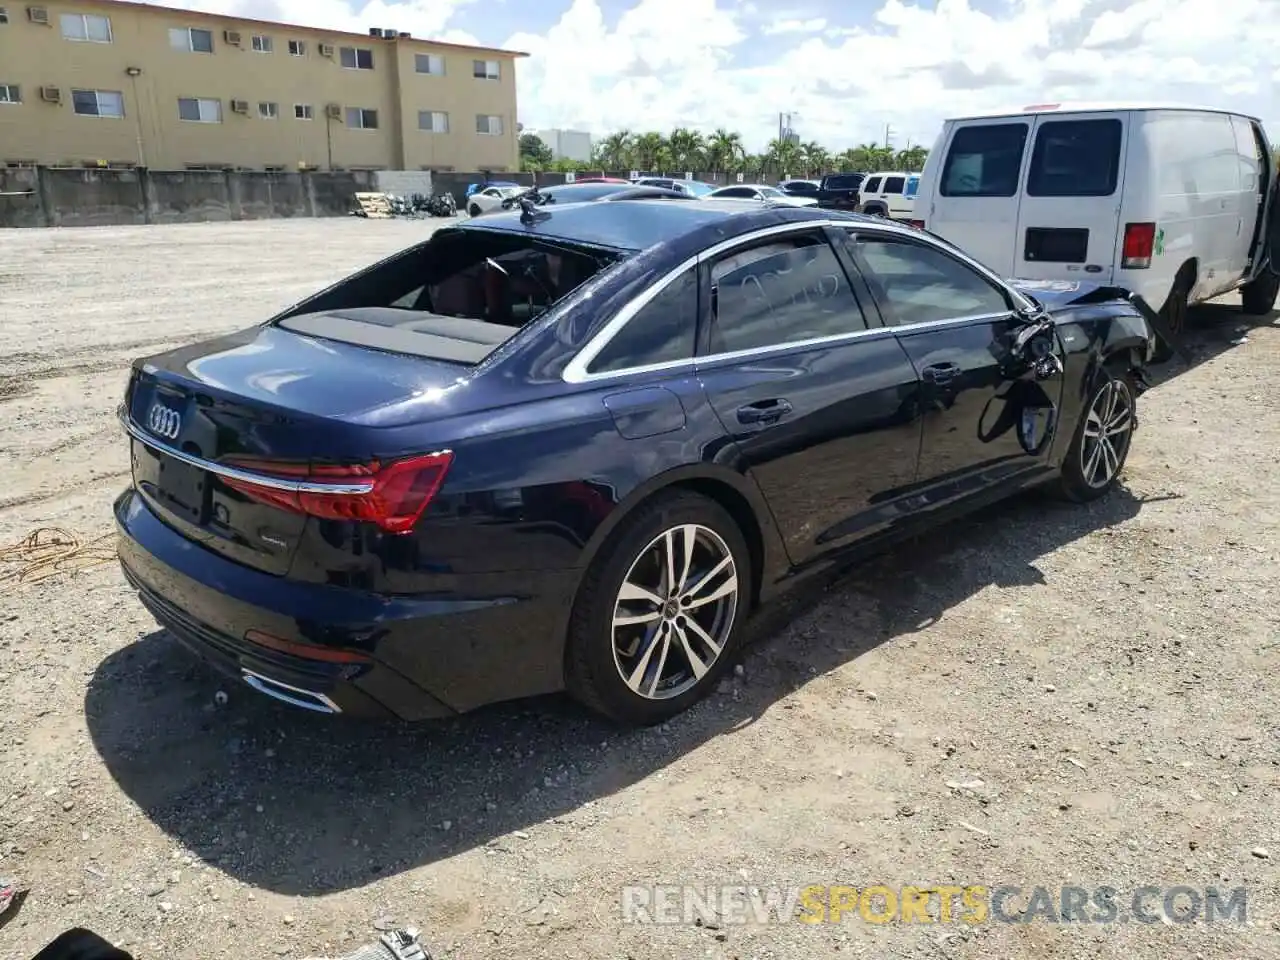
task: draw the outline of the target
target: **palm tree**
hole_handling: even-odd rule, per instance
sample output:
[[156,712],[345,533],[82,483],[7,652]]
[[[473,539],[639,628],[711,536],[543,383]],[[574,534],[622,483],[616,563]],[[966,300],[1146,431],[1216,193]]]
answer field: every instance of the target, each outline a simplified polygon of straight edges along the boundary
[[607,170],[615,170],[627,169],[631,159],[634,136],[630,131],[623,129],[608,136],[593,149],[595,165]]
[[829,153],[821,144],[812,141],[802,145],[801,150],[803,163],[805,168],[803,172],[807,175],[820,175],[828,170],[831,162]]
[[663,169],[663,161],[669,158],[669,152],[666,139],[662,134],[656,131],[650,131],[636,137],[633,144],[632,161],[637,169],[648,172],[657,172]]
[[738,133],[729,131],[724,128],[717,128],[708,139],[706,145],[707,158],[712,172],[717,174],[723,171],[733,170],[745,155],[741,137]]
[[705,161],[705,142],[701,133],[685,128],[676,128],[667,139],[667,144],[674,167],[678,170],[692,172],[700,170]]

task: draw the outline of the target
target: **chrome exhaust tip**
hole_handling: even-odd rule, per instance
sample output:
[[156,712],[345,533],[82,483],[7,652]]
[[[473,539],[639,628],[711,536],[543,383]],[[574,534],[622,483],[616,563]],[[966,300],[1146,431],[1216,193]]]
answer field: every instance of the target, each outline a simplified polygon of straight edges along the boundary
[[302,689],[242,668],[243,678],[248,685],[258,692],[293,706],[326,714],[338,714],[342,711],[329,697],[323,694]]

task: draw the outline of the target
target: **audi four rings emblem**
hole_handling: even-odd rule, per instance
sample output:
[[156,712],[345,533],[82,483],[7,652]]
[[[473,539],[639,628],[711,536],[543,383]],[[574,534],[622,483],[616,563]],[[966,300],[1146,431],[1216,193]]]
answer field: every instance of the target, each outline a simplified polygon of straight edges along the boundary
[[148,425],[151,432],[167,439],[176,439],[181,429],[181,415],[176,411],[160,404],[156,404],[151,407],[148,417]]

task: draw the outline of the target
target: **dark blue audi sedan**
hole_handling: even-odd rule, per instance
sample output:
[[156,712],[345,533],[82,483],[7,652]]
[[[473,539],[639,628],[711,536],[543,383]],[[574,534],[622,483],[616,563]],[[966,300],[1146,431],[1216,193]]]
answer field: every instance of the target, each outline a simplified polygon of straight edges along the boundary
[[136,361],[120,413],[132,447],[132,483],[115,504],[121,564],[144,604],[177,639],[263,694],[311,711],[417,720],[460,713],[494,701],[563,690],[621,724],[659,723],[698,701],[730,666],[746,619],[763,601],[802,576],[1021,489],[1045,484],[1080,502],[1103,495],[1116,483],[1130,447],[1143,368],[1154,344],[1146,306],[1117,289],[1085,284],[1008,284],[943,240],[884,220],[809,208],[643,197],[614,203],[536,204],[448,227],[245,331]]

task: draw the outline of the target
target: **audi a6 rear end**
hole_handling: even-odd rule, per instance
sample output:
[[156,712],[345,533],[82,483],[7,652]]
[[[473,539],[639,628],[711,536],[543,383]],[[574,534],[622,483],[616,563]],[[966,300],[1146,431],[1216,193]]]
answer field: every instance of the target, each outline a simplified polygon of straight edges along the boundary
[[[120,415],[131,446],[133,482],[114,504],[124,574],[157,620],[189,648],[263,694],[318,712],[424,719],[464,711],[488,702],[563,688],[558,644],[572,595],[583,525],[601,495],[538,459],[549,441],[577,447],[576,425],[531,444],[530,427],[556,417],[556,399],[513,406],[512,386],[476,371],[544,306],[531,296],[509,297],[503,323],[464,318],[483,305],[485,272],[518,276],[521,260],[546,251],[516,237],[460,230],[375,265],[259,327],[135,362]],[[608,251],[565,251],[582,280],[612,258]],[[433,268],[455,283],[449,290],[430,281]]]

